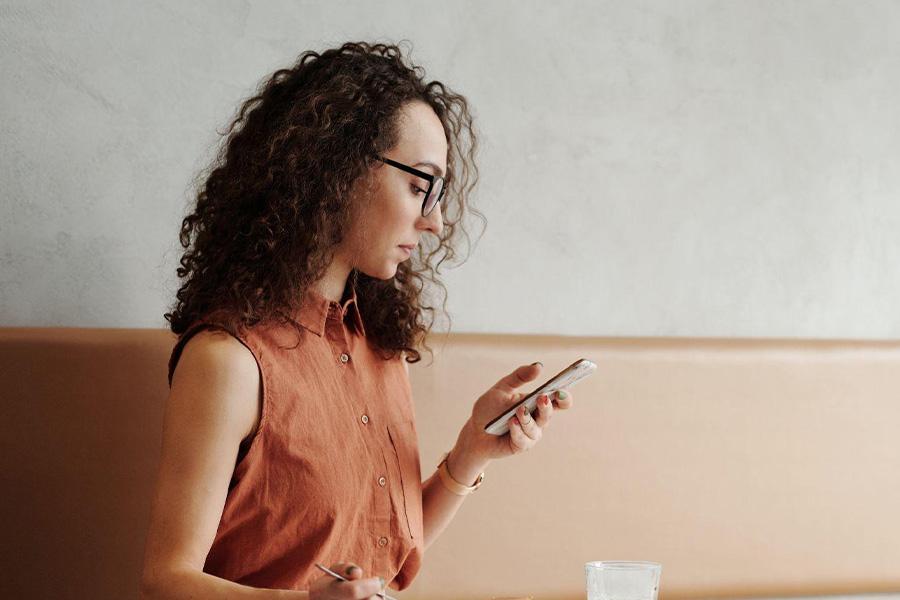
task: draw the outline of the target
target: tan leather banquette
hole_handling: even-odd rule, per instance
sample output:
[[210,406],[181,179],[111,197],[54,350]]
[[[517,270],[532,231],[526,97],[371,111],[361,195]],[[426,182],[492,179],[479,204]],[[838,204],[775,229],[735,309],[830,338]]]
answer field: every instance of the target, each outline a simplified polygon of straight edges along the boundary
[[[540,445],[527,454],[491,464],[482,488],[468,499],[450,528],[427,553],[425,567],[412,587],[396,595],[405,600],[479,599],[530,594],[537,600],[584,598],[583,562],[606,559],[637,559],[663,562],[662,599],[900,591],[900,343],[577,338],[461,335],[433,336],[434,359],[411,366],[423,468],[428,477],[479,394],[516,365],[542,360],[549,375],[581,356],[597,361],[599,372],[573,389],[576,407],[552,420]],[[0,388],[3,394],[1,519],[4,527],[0,598],[136,599],[166,395],[166,362],[175,337],[163,330],[0,328]]]

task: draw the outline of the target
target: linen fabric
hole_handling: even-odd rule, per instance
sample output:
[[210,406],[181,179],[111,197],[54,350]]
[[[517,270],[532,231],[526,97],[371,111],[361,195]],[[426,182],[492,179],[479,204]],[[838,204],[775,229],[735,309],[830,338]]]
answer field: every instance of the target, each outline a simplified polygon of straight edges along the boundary
[[[408,588],[420,568],[424,549],[421,473],[413,403],[408,376],[400,357],[385,361],[367,341],[355,291],[349,290],[341,303],[331,301],[310,289],[301,308],[294,316],[300,331],[288,325],[260,324],[241,332],[229,332],[254,354],[262,379],[262,408],[258,430],[241,444],[218,529],[204,566],[204,572],[253,587],[306,590],[314,579],[323,576],[314,563],[354,562],[364,569],[366,576],[382,576],[395,590]],[[170,383],[183,347],[194,334],[205,329],[221,329],[213,314],[192,325],[177,341],[169,362]]]

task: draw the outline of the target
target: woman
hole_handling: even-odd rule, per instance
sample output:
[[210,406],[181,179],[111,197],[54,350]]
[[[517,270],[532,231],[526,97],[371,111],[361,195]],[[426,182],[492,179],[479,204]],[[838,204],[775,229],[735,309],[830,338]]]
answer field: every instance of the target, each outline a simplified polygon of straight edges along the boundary
[[[145,555],[143,590],[144,598],[372,598],[389,584],[404,590],[420,568],[423,552],[448,524],[491,460],[523,452],[535,445],[556,409],[571,407],[571,396],[542,398],[534,417],[519,411],[506,435],[484,434],[484,424],[522,397],[515,389],[539,376],[540,363],[517,368],[480,397],[439,470],[422,483],[407,365],[416,361],[434,309],[423,299],[423,282],[435,280],[435,265],[453,256],[468,208],[466,200],[478,176],[473,163],[475,140],[466,100],[407,64],[396,46],[349,44],[321,53],[305,52],[293,68],[277,71],[241,109],[180,233],[185,251],[178,274],[184,280],[173,311],[165,316],[179,337],[169,364],[170,395],[166,409],[161,464]],[[321,562],[348,579],[345,583],[316,569]]]

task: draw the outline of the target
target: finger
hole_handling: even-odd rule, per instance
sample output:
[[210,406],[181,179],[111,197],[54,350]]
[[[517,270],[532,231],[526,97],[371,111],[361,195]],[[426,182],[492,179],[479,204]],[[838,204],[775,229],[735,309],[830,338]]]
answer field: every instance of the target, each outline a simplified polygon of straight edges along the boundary
[[533,443],[523,431],[520,423],[517,417],[513,417],[510,421],[509,428],[509,441],[511,450],[515,453],[523,452],[529,450]]
[[527,437],[535,443],[540,440],[542,432],[536,421],[529,413],[526,407],[523,405],[518,411],[519,422],[523,431]]
[[350,580],[360,579],[363,575],[363,569],[354,563],[348,562],[340,562],[332,565],[328,568]]
[[573,397],[570,391],[564,390],[559,390],[554,394],[553,403],[556,407],[560,409],[565,410],[572,407],[573,403]]
[[337,582],[340,588],[339,595],[347,600],[365,600],[373,597],[377,598],[377,594],[381,592],[383,588],[383,579],[376,577],[345,582]]
[[510,393],[520,386],[535,379],[541,371],[542,363],[538,362],[529,365],[521,366],[498,381],[499,382],[494,386]]
[[357,564],[341,562],[331,566],[331,570],[347,578],[347,582],[331,578],[327,584],[335,597],[347,600],[358,600],[370,598],[382,591],[384,586],[384,580],[379,577],[363,579],[363,570]]
[[516,406],[522,399],[526,397],[526,393],[522,392],[513,392],[507,401],[505,402],[506,406],[504,410],[508,410]]
[[538,426],[543,429],[548,425],[554,413],[554,407],[548,396],[542,395],[537,402],[537,410],[534,418]]

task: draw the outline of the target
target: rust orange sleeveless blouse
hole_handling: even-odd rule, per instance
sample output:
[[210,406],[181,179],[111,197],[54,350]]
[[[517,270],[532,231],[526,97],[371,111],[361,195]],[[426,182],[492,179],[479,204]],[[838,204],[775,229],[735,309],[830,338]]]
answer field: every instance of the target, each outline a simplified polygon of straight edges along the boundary
[[[257,325],[238,337],[257,360],[262,379],[262,411],[258,431],[241,445],[218,530],[205,563],[204,572],[253,587],[304,590],[322,574],[313,564],[349,561],[360,565],[368,576],[381,576],[396,589],[408,588],[420,567],[424,549],[421,474],[410,384],[401,359],[382,360],[368,344],[355,293],[345,294],[344,303],[331,302],[312,290],[295,318],[302,327],[300,336],[291,326]],[[210,317],[195,324],[179,338],[169,362],[169,382],[185,343],[200,330],[217,326]]]

